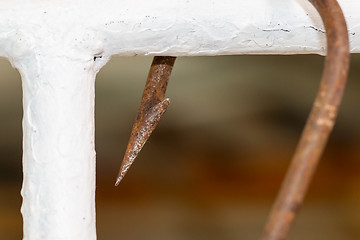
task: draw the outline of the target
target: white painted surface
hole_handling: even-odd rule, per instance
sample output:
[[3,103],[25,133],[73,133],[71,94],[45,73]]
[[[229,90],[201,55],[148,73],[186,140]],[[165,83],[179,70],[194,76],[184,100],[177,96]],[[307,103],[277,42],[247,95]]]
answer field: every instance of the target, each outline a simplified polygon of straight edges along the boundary
[[[8,58],[22,75],[24,94],[24,153],[23,157],[24,179],[22,194],[24,198],[22,209],[24,220],[24,240],[96,240],[94,195],[95,187],[94,112],[94,81],[96,73],[112,55],[132,56],[137,55],[163,55],[184,56],[238,54],[260,54],[325,53],[325,36],[320,18],[311,5],[305,0],[255,0],[251,1],[239,0],[159,0],[155,1],[133,0],[0,0],[0,56]],[[360,52],[360,2],[352,0],[340,0],[349,26],[351,47],[351,52]],[[94,56],[102,57],[94,61]]]
[[8,43],[12,47],[10,60],[19,71],[21,75],[23,84],[23,107],[24,111],[23,124],[23,168],[24,176],[22,192],[23,202],[21,211],[23,215],[24,225],[24,239],[29,240],[92,240],[96,239],[95,218],[95,161],[94,138],[94,88],[96,72],[107,62],[105,57],[93,60],[98,50],[96,41],[92,40],[90,34],[80,32],[79,41],[92,42],[94,46],[72,44],[66,41],[69,36],[78,32],[67,32],[65,28],[53,32],[49,29],[42,29],[40,24],[37,28],[26,27],[13,32],[17,38]]
[[49,239],[56,240],[92,240],[96,239],[95,222],[95,162],[94,139],[94,85],[98,62],[94,62],[92,54],[88,54],[88,58],[78,59],[76,50],[66,56],[61,56],[61,45],[52,47],[46,50],[53,50],[53,54],[47,55],[38,51],[28,54],[28,52],[18,58],[13,59],[13,63],[20,71],[23,83],[23,104],[24,108],[23,127],[23,168],[24,176],[22,192],[23,202],[21,211],[23,215],[24,225],[24,239],[29,240]]
[[[32,41],[49,39],[57,40],[62,39],[71,45],[93,47],[95,39],[99,44],[99,51],[103,50],[106,56],[115,55],[129,56],[138,55],[171,55],[178,56],[201,55],[248,54],[260,54],[325,53],[325,36],[319,15],[307,0],[255,0],[251,1],[239,0],[159,0],[155,1],[133,0],[80,0],[76,1],[64,0],[34,0],[30,1],[22,0],[0,0],[0,56],[10,56],[17,51],[7,39],[17,39],[23,48],[28,48]],[[351,52],[360,52],[360,1],[348,0],[338,0],[345,14],[350,34]],[[84,34],[90,34],[89,41],[83,40]],[[16,33],[24,36],[21,41]],[[27,30],[34,34],[28,35]]]

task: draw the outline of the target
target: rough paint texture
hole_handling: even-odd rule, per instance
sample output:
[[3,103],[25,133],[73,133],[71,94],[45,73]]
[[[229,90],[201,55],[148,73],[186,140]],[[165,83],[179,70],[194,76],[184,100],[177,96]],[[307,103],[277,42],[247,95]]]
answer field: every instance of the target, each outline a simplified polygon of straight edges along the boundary
[[23,104],[24,108],[23,127],[23,169],[24,175],[22,192],[23,202],[21,211],[23,215],[24,225],[24,239],[29,240],[45,239],[50,240],[63,240],[96,239],[95,224],[95,162],[94,139],[94,85],[96,72],[92,66],[94,60],[80,61],[69,58],[53,56],[44,56],[40,54],[32,54],[23,58],[14,60],[13,64],[19,69],[23,82]]
[[[29,41],[37,41],[22,35],[27,31],[37,30],[41,32],[44,37],[62,38],[66,43],[84,48],[93,48],[97,42],[99,51],[107,56],[116,55],[126,56],[145,55],[179,56],[200,55],[248,54],[277,54],[310,53],[325,54],[326,39],[324,29],[320,16],[307,0],[259,0],[249,1],[217,0],[213,1],[203,0],[161,0],[155,1],[133,0],[79,0],[75,1],[65,0],[35,0],[31,1],[21,0],[0,0],[0,56],[11,57],[18,51],[14,47],[14,42],[9,43],[8,39],[16,39],[21,45],[21,49],[28,48]],[[347,21],[349,32],[350,52],[360,52],[360,2],[351,0],[339,0]],[[88,34],[89,38],[83,39],[84,33]],[[64,54],[70,50],[65,46]]]
[[[9,40],[9,58],[14,67],[18,69],[22,77],[23,89],[23,107],[24,111],[23,122],[23,187],[21,193],[23,197],[23,202],[21,210],[24,222],[24,231],[23,235],[25,240],[96,240],[95,215],[95,161],[94,138],[94,87],[96,74],[107,61],[106,57],[94,59],[98,52],[98,45],[90,31],[80,32],[66,32],[66,28],[52,32],[51,28],[47,29],[35,24],[32,28],[30,26],[12,30],[11,33],[18,38]],[[67,41],[77,34],[80,43]],[[93,42],[94,46],[84,44]]]

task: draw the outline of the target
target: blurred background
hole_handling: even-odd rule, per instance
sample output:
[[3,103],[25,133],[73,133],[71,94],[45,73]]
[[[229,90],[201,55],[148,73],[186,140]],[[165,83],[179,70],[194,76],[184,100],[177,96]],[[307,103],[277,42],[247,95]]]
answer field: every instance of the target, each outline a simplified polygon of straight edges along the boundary
[[[294,56],[232,56],[210,57],[182,57],[177,59],[166,95],[172,99],[168,111],[119,187],[115,188],[114,183],[138,107],[152,58],[144,57],[113,58],[99,73],[96,82],[97,220],[98,240],[124,239],[129,240],[178,240],[205,240],[259,239],[272,204],[275,198],[303,127],[319,84],[324,58],[316,55],[298,55]],[[298,218],[290,234],[289,240],[329,240],[360,239],[360,55],[352,55],[349,81],[338,120]],[[21,198],[20,193],[22,177],[21,159],[22,155],[22,95],[20,75],[2,58],[0,67],[0,239],[13,240],[22,238]]]

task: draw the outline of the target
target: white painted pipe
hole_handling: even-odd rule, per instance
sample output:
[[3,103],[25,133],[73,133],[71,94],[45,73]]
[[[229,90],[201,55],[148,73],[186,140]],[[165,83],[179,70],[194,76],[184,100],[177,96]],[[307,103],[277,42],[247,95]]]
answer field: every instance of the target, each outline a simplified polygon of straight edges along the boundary
[[[22,207],[24,222],[24,240],[96,240],[94,195],[95,189],[94,112],[94,82],[96,74],[112,55],[132,56],[137,55],[163,55],[184,56],[238,54],[278,54],[311,53],[324,54],[325,36],[320,18],[313,7],[305,0],[256,0],[252,1],[238,0],[158,0],[154,1],[136,0],[31,0],[0,0],[0,56],[8,58],[21,73],[24,93],[23,148],[24,179],[22,193],[24,199]],[[360,2],[351,0],[338,0],[344,10],[350,33],[351,52],[360,52]]]
[[23,127],[23,169],[24,175],[22,193],[23,198],[22,211],[24,223],[24,239],[29,240],[49,239],[56,240],[84,239],[92,240],[96,239],[95,224],[95,162],[94,139],[94,90],[96,70],[92,55],[87,59],[76,59],[76,53],[68,56],[48,56],[40,54],[31,54],[13,62],[21,73],[23,84],[23,104],[24,108]]

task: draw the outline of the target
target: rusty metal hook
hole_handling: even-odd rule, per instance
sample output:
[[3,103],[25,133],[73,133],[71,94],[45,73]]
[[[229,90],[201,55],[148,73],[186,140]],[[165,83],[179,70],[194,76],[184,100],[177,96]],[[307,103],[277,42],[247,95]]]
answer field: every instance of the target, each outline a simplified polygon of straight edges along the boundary
[[[312,176],[316,168],[334,124],[345,87],[349,65],[349,44],[346,23],[341,9],[336,0],[309,0],[319,12],[325,26],[327,39],[327,54],[319,91],[301,137],[279,194],[271,212],[261,240],[282,240],[286,238],[292,223],[302,203]],[[152,64],[146,84],[141,103],[117,180],[115,185],[119,184],[152,132],[165,112],[169,104],[169,99],[164,99],[164,96],[173,65],[176,57],[155,57]]]
[[176,58],[167,56],[156,56],[153,60],[148,76],[140,105],[125,154],[115,185],[116,187],[123,178],[153,131],[155,129],[161,118],[167,109],[171,99],[165,98],[164,97],[173,66]]
[[302,203],[313,174],[321,156],[335,121],[341,101],[346,82],[349,65],[349,45],[347,27],[342,11],[336,0],[309,0],[319,12],[325,26],[327,39],[327,55],[325,60],[325,64],[319,90],[296,150],[277,198],[274,204],[261,239],[264,240],[282,240],[286,239],[292,223]]

